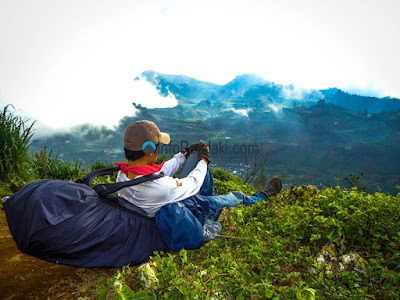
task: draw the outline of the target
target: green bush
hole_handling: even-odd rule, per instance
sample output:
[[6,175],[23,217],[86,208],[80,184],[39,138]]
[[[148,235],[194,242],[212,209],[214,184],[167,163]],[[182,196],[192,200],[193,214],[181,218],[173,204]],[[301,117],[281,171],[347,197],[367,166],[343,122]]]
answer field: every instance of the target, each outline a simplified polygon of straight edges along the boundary
[[84,169],[81,167],[82,163],[76,160],[71,163],[67,161],[64,161],[58,158],[57,154],[55,158],[52,158],[52,149],[47,154],[47,149],[43,148],[39,153],[34,153],[31,160],[32,162],[32,168],[36,174],[40,179],[52,179],[71,180],[75,180],[79,178],[84,176]]
[[28,161],[28,149],[30,145],[30,140],[33,134],[32,129],[34,122],[28,126],[27,121],[18,116],[14,116],[8,109],[10,105],[7,105],[3,110],[0,116],[0,180],[4,182],[10,182],[14,180],[20,181],[25,179],[25,177],[29,176]]
[[214,179],[215,186],[217,193],[218,194],[223,195],[228,193],[232,191],[242,191],[244,194],[249,195],[253,194],[255,192],[253,188],[251,186],[240,183],[238,183],[231,181],[223,181],[218,179]]
[[182,250],[178,253],[157,254],[147,263],[138,268],[134,268],[131,275],[125,275],[127,284],[132,287],[132,298],[142,296],[146,299],[284,299],[363,299],[367,298],[396,299],[400,297],[399,287],[400,277],[400,237],[398,226],[400,219],[400,193],[396,196],[380,193],[370,195],[355,189],[344,191],[330,188],[320,191],[313,186],[300,186],[284,192],[266,202],[260,202],[255,205],[224,210],[220,219],[223,226],[223,237],[207,244],[200,249],[190,251]]
[[255,192],[253,187],[249,185],[244,184],[244,182],[239,176],[235,176],[225,170],[221,168],[211,168],[211,172],[214,180],[216,190],[218,194],[226,194],[232,191],[241,191],[247,195],[253,194]]
[[213,178],[222,181],[229,181],[233,182],[237,184],[243,184],[243,180],[238,176],[235,176],[233,175],[229,172],[228,171],[221,168],[210,168]]
[[105,163],[99,160],[96,160],[95,162],[91,164],[89,168],[89,172],[91,172],[100,169],[113,167],[117,166],[113,163]]
[[163,163],[161,162],[166,161],[170,159],[170,157],[165,154],[160,154],[157,158],[155,163],[158,164]]
[[[117,172],[113,173],[115,174],[109,175],[99,176],[92,181],[91,186],[93,186],[97,184],[112,183],[116,182]],[[105,168],[115,167],[116,166],[115,163],[105,163],[99,160],[97,160],[92,164],[90,165],[88,173],[93,172],[93,171]]]

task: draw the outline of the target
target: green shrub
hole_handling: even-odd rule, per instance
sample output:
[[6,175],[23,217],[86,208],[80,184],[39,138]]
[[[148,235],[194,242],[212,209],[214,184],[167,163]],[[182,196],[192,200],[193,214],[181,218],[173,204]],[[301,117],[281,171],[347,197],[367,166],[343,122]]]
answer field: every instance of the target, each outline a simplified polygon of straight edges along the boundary
[[0,180],[6,182],[10,182],[14,180],[24,180],[29,174],[28,165],[28,149],[30,145],[30,141],[33,134],[32,129],[34,122],[28,126],[27,121],[18,116],[14,116],[8,109],[10,105],[7,105],[3,110],[0,116]]
[[244,184],[243,180],[238,176],[235,176],[233,175],[229,172],[228,171],[221,168],[211,168],[211,171],[213,178],[222,181],[229,181],[233,182],[237,184]]
[[223,237],[208,243],[200,249],[190,251],[182,250],[178,253],[157,254],[145,265],[152,280],[147,279],[142,267],[133,270],[131,275],[125,275],[128,283],[131,279],[140,280],[131,287],[133,292],[153,299],[270,299],[363,299],[367,298],[396,299],[400,297],[399,285],[400,279],[400,237],[398,227],[400,219],[400,193],[396,196],[380,193],[370,195],[355,189],[344,191],[330,188],[320,191],[315,186],[300,186],[281,193],[267,202],[263,201],[251,206],[227,209],[222,214],[220,220],[223,226]]
[[229,172],[221,168],[211,168],[211,172],[214,180],[216,190],[218,194],[226,194],[232,191],[241,191],[247,195],[253,194],[255,192],[253,187],[249,185],[244,184],[244,181],[238,176],[233,175]]
[[91,164],[89,168],[89,172],[91,172],[100,169],[113,167],[117,166],[113,163],[106,163],[99,160],[97,160],[92,164]]
[[[99,176],[92,181],[91,186],[93,186],[97,184],[112,183],[116,182],[117,172],[113,173],[115,174],[109,175]],[[97,160],[92,164],[90,165],[88,173],[93,172],[93,171],[105,168],[115,167],[116,165],[113,163],[105,163],[99,160]]]
[[139,299],[143,300],[148,299],[155,299],[148,296],[146,292],[142,291],[143,292],[134,293],[129,286],[125,283],[124,279],[124,275],[130,275],[130,268],[122,268],[122,271],[118,271],[113,277],[108,280],[106,287],[102,288],[99,292],[98,300],[117,299]]
[[218,194],[223,195],[228,193],[232,191],[242,191],[244,194],[249,195],[253,194],[255,192],[253,188],[251,186],[231,181],[223,181],[218,179],[214,179],[215,187]]
[[76,160],[72,162],[64,161],[58,158],[58,155],[54,158],[51,157],[53,153],[51,149],[47,154],[47,149],[43,148],[39,154],[35,152],[32,156],[32,168],[36,174],[40,179],[48,179],[75,180],[79,178],[84,176],[84,169],[81,167],[82,163]]
[[171,158],[165,154],[160,154],[157,158],[155,163],[158,164],[162,163],[163,161],[167,161]]

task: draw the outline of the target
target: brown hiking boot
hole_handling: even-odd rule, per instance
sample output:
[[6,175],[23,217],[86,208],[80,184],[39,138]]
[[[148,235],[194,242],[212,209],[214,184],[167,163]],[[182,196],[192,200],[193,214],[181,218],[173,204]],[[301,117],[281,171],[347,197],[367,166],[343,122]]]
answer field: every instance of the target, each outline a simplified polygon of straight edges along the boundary
[[282,179],[276,176],[271,179],[266,187],[261,191],[260,192],[264,194],[268,197],[275,196],[281,191],[282,187]]

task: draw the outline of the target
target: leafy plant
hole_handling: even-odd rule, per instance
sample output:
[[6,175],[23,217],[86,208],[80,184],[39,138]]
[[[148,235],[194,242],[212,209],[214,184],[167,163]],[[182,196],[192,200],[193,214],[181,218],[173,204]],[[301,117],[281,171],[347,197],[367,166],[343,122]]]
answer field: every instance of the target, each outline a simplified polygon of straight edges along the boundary
[[228,193],[232,191],[241,191],[246,194],[252,194],[255,192],[253,188],[251,186],[234,182],[232,181],[223,181],[216,179],[214,180],[216,191],[217,189],[217,193],[222,195]]
[[351,185],[354,187],[359,189],[360,190],[365,190],[366,188],[366,186],[364,186],[358,187],[357,184],[359,181],[364,175],[362,172],[361,173],[356,175],[356,176],[351,173],[350,174],[350,178],[346,177],[343,179],[346,181]]
[[213,178],[222,181],[231,181],[237,184],[244,184],[243,180],[240,177],[232,175],[230,172],[221,168],[218,168],[214,167],[216,168],[211,168],[211,171]]
[[28,154],[28,149],[31,143],[30,141],[33,135],[32,128],[35,122],[29,125],[28,126],[27,121],[18,116],[14,116],[9,110],[10,105],[6,105],[0,115],[0,180],[6,182],[23,179],[30,173],[27,172]]
[[[137,294],[141,292],[158,299],[311,299],[368,298],[391,299],[399,298],[400,266],[400,237],[397,224],[400,220],[400,194],[393,196],[381,193],[367,194],[355,188],[345,192],[339,188],[319,190],[314,186],[299,186],[283,192],[269,201],[260,202],[255,205],[228,209],[224,210],[220,218],[223,228],[223,236],[197,250],[182,250],[178,253],[156,253],[147,264],[151,271],[152,283],[131,285],[132,291]],[[143,266],[139,268],[132,268],[131,275],[126,274],[127,281],[141,278]]]
[[156,298],[148,295],[146,291],[141,291],[136,293],[132,291],[132,289],[125,283],[124,278],[124,274],[130,274],[130,268],[122,268],[122,270],[117,272],[113,277],[108,280],[106,287],[100,290],[98,299],[101,300],[115,299],[122,300],[128,299],[145,300],[151,300]]
[[235,176],[223,169],[219,168],[211,168],[211,172],[214,180],[216,190],[218,194],[226,194],[232,191],[241,191],[246,194],[252,194],[255,192],[252,186],[246,185],[242,179],[238,176]]
[[169,157],[165,154],[160,154],[157,158],[155,163],[158,164],[163,163],[161,162],[166,161],[170,159],[170,157]]
[[91,172],[95,170],[106,168],[113,167],[115,167],[115,164],[113,163],[106,163],[100,160],[96,160],[95,162],[91,164],[89,168],[89,172]]
[[48,153],[46,148],[44,148],[38,153],[34,153],[32,157],[32,167],[35,172],[40,179],[45,179],[49,178],[52,179],[71,180],[75,180],[84,176],[84,171],[82,167],[81,168],[82,163],[76,160],[72,163],[59,159],[57,154],[54,158],[52,156],[53,152],[51,149]]

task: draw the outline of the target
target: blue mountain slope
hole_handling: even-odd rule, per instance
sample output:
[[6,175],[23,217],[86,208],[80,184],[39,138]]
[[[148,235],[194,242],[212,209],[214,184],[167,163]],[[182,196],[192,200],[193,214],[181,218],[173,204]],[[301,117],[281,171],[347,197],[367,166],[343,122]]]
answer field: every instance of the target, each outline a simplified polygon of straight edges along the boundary
[[400,100],[393,98],[383,98],[369,97],[350,94],[340,90],[341,89],[331,89],[327,90],[322,90],[321,92],[324,96],[325,101],[342,107],[354,112],[362,112],[368,114],[374,114],[384,112],[396,111],[400,111]]
[[[302,105],[314,105],[320,100],[324,99],[326,103],[331,103],[342,107],[354,112],[358,112],[370,114],[394,111],[400,111],[400,100],[393,98],[379,98],[353,95],[336,88],[324,90],[304,89],[291,85],[282,85],[267,81],[255,74],[247,74],[239,75],[233,80],[224,85],[220,85],[208,82],[200,81],[184,75],[170,75],[159,73],[152,71],[144,71],[141,76],[154,85],[159,90],[162,95],[168,95],[169,92],[175,95],[180,104],[196,104],[198,108],[202,106],[209,107],[218,107],[218,109],[228,109],[232,108],[239,109],[247,109],[251,108],[264,110],[269,108],[272,105],[295,106]],[[214,104],[218,101],[218,105]]]
[[[348,94],[338,89],[320,90],[306,90],[290,85],[282,85],[265,81],[254,75],[242,75],[224,85],[203,82],[183,75],[169,75],[148,71],[141,76],[150,82],[163,94],[173,93],[178,100],[178,105],[172,108],[157,108],[151,109],[136,105],[136,112],[134,116],[127,116],[120,120],[119,126],[106,134],[102,128],[80,127],[71,133],[61,133],[32,144],[31,150],[38,152],[46,145],[62,155],[64,159],[81,159],[92,162],[98,159],[116,161],[123,159],[123,134],[126,126],[137,120],[146,119],[156,122],[160,128],[170,134],[172,143],[167,154],[171,155],[177,152],[188,143],[196,142],[201,139],[211,144],[213,163],[243,175],[248,153],[232,153],[234,145],[246,146],[263,145],[270,151],[271,159],[268,163],[268,174],[281,174],[287,184],[298,183],[309,183],[333,186],[337,183],[334,178],[342,178],[350,173],[357,174],[363,171],[365,180],[370,183],[369,190],[374,191],[381,188],[392,193],[396,192],[395,187],[400,182],[398,153],[400,152],[400,112],[398,99],[366,97]],[[231,148],[227,151],[214,151],[214,146],[229,144]]]

